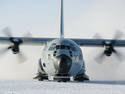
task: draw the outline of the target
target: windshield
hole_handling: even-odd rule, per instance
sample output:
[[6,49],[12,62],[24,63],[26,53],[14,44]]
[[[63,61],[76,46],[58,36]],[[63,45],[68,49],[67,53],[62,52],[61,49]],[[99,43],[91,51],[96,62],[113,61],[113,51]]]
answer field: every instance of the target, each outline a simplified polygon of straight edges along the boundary
[[56,49],[57,50],[62,49],[71,50],[75,51],[77,49],[75,47],[71,47],[67,45],[51,45],[49,49],[50,50],[55,50]]
[[59,49],[65,49],[69,50],[70,48],[70,46],[62,45],[56,45],[56,49],[58,50]]
[[52,50],[50,51],[55,50],[56,46],[56,44],[54,42],[49,48],[49,50]]

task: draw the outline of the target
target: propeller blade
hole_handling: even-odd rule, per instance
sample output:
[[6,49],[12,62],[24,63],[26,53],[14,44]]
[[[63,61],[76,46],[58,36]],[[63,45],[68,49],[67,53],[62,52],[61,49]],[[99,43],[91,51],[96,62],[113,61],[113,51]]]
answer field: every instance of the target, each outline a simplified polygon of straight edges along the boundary
[[6,48],[4,48],[0,49],[0,56],[2,56],[6,54],[9,49],[8,48],[7,46]]
[[2,31],[4,35],[8,37],[12,37],[11,31],[9,27],[7,27],[2,30]]
[[22,36],[24,37],[32,37],[32,34],[29,32],[27,32],[27,33]]
[[97,61],[97,63],[101,64],[101,62],[102,64],[105,58],[105,56],[104,52],[100,54],[95,57],[95,61]]
[[113,39],[118,39],[123,37],[124,35],[124,33],[122,31],[118,30],[117,30],[114,35]]
[[116,58],[120,61],[122,62],[124,59],[124,55],[122,54],[123,53],[117,50],[115,50],[114,53],[115,58]]
[[102,36],[97,33],[92,37],[95,39],[103,39]]
[[18,61],[21,63],[25,62],[27,59],[23,52],[21,52],[17,54]]

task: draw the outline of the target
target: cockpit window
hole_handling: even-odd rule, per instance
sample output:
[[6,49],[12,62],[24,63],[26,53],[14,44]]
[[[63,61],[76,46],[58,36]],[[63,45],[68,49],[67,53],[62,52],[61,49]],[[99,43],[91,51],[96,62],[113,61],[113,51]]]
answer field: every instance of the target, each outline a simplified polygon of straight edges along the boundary
[[70,46],[62,45],[56,45],[56,49],[58,50],[59,49],[65,49],[69,50],[70,48]]
[[66,49],[66,46],[65,45],[61,45],[61,49]]
[[70,50],[70,46],[67,46],[67,49]]
[[50,51],[55,50],[55,48],[56,44],[54,43],[50,46],[49,50],[52,50]]
[[57,44],[56,49],[60,49],[60,46],[58,45]]
[[62,49],[71,50],[75,51],[76,49],[76,48],[71,46],[65,45],[60,45],[52,44],[49,49],[51,51],[57,49],[55,50]]
[[56,47],[52,46],[48,49],[51,51],[55,49],[55,48]]

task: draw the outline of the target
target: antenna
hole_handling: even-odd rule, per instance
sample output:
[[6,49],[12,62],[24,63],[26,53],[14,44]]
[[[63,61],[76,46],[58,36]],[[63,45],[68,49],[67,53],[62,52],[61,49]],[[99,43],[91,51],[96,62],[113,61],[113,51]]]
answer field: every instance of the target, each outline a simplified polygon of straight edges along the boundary
[[60,38],[64,38],[64,19],[63,6],[63,0],[60,0]]

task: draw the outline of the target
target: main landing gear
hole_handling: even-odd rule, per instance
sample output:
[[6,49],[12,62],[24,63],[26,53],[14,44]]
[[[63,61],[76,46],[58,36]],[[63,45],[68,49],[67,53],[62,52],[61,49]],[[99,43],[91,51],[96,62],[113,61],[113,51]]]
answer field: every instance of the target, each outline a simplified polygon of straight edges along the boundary
[[56,77],[53,76],[49,77],[45,74],[43,74],[37,73],[39,74],[35,77],[34,78],[34,79],[38,79],[38,81],[45,81],[43,80],[52,81],[63,82],[67,82],[71,81],[72,83],[73,81],[80,82],[89,81],[89,80],[88,76],[84,75],[78,75],[74,77],[64,76],[54,76]]

